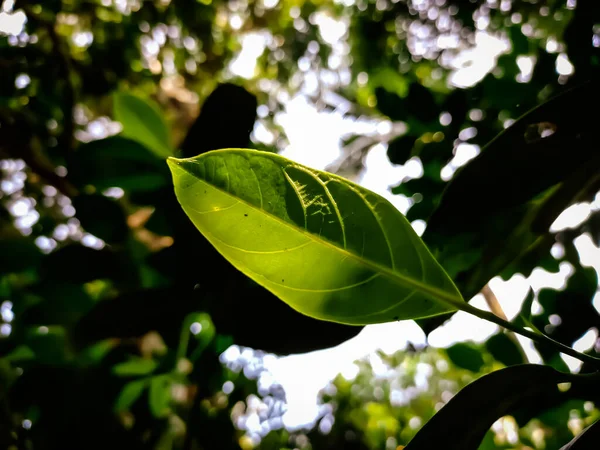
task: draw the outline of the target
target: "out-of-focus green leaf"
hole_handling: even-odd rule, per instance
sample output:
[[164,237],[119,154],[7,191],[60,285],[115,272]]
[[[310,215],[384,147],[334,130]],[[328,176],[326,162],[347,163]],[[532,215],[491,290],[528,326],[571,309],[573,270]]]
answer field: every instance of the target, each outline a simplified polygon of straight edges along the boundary
[[121,123],[123,127],[122,135],[141,143],[161,158],[165,158],[172,155],[172,151],[169,132],[167,125],[161,116],[158,106],[148,99],[144,99],[127,93],[116,93],[113,98],[114,117]]
[[90,195],[79,195],[73,199],[73,205],[76,210],[76,216],[85,230],[86,231],[108,243],[116,243],[123,242],[126,238],[129,230],[126,221],[125,215],[120,205],[113,200],[102,195],[96,194]]
[[184,321],[178,354],[178,358],[186,357],[188,341],[189,343],[190,333],[194,337],[196,344],[189,358],[192,362],[198,359],[206,348],[212,341],[216,333],[216,330],[209,314],[205,313],[190,313]]
[[415,141],[414,136],[408,134],[394,139],[388,143],[387,155],[391,162],[395,164],[404,164],[410,158],[413,148]]
[[104,357],[108,355],[110,351],[118,345],[118,340],[106,339],[98,342],[82,350],[78,355],[78,359],[82,365],[93,365],[98,364],[102,361]]
[[143,393],[150,383],[150,380],[146,379],[142,379],[129,382],[123,388],[119,394],[115,403],[115,407],[114,408],[116,412],[120,412],[129,409],[135,402]]
[[119,376],[140,376],[147,375],[151,373],[157,368],[158,364],[155,360],[143,358],[133,358],[130,360],[122,363],[116,364],[113,368],[113,373]]
[[454,309],[464,301],[450,279],[431,255],[405,218],[385,199],[340,177],[300,165],[275,154],[250,150],[228,149],[206,153],[191,159],[169,159],[178,200],[194,224],[219,251],[237,268],[303,314],[320,319],[358,325],[437,315]]
[[63,280],[50,278],[36,285],[32,289],[39,297],[41,301],[26,310],[23,314],[21,318],[25,324],[32,325],[60,325],[69,327],[76,323],[80,318],[92,308],[95,302],[87,293],[82,285],[66,282]]
[[569,443],[559,449],[561,450],[590,450],[597,447],[600,442],[600,421],[598,421],[588,427],[581,433],[576,437]]
[[377,87],[375,91],[378,109],[393,120],[413,121],[415,119],[420,122],[428,123],[435,121],[438,117],[438,109],[434,98],[430,90],[414,81],[409,87],[407,96],[404,99],[397,94],[382,87]]
[[172,379],[170,375],[161,375],[150,378],[149,402],[150,410],[155,417],[165,417],[170,412],[171,392]]
[[557,384],[566,380],[568,376],[549,367],[537,365],[516,365],[484,376],[466,386],[445,405],[417,434],[409,443],[405,450],[429,450],[437,448],[448,450],[477,450],[490,427],[495,421],[523,403],[544,392],[557,388]]
[[67,336],[64,328],[59,326],[40,326],[28,328],[24,341],[25,345],[31,349],[35,355],[36,362],[42,364],[48,364],[58,366],[66,363],[72,358],[67,343]]
[[83,187],[90,185],[99,190],[117,187],[129,192],[141,192],[152,191],[167,185],[169,181],[168,172],[161,160],[143,145],[133,140],[115,136],[81,145],[75,153],[71,155],[68,166],[70,179],[77,185]]
[[456,366],[476,373],[479,372],[485,363],[481,351],[475,345],[468,343],[457,343],[446,349],[446,352],[449,358]]
[[5,356],[4,355],[3,359],[10,362],[14,361],[16,362],[26,360],[35,359],[35,353],[29,347],[24,345],[20,345]]

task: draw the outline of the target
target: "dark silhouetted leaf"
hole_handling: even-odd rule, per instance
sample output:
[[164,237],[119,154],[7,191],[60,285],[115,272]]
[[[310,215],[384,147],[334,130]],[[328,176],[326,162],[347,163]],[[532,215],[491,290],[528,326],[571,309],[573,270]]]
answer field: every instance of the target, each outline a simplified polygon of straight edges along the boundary
[[429,123],[437,120],[439,111],[434,98],[430,90],[415,81],[414,83],[410,84],[406,98],[400,97],[397,93],[389,91],[382,87],[375,88],[375,94],[377,101],[377,109],[394,121],[410,121],[415,119],[420,122]]
[[492,336],[486,341],[485,345],[487,349],[494,358],[507,366],[522,364],[526,362],[521,350],[516,342],[505,333],[499,333]]
[[588,427],[581,433],[576,437],[569,443],[561,448],[560,450],[591,450],[597,447],[600,442],[600,421],[598,421]]
[[413,147],[415,140],[414,136],[409,135],[405,135],[394,139],[388,143],[388,147],[387,152],[388,157],[393,164],[405,164],[408,159],[410,158]]
[[452,363],[459,367],[476,373],[480,371],[484,364],[484,360],[481,351],[475,345],[468,343],[457,343],[446,349],[447,354]]
[[183,157],[192,157],[207,151],[223,148],[247,148],[256,117],[257,102],[256,97],[241,87],[233,84],[220,84],[209,96],[203,104],[200,114],[188,132],[180,148]]
[[594,118],[586,112],[600,101],[600,88],[589,83],[568,91],[543,104],[526,114],[487,145],[480,154],[457,173],[444,192],[441,202],[428,224],[428,230],[448,236],[457,231],[476,230],[478,225],[491,214],[495,214],[528,201],[540,193],[566,178],[574,171],[594,158],[597,154],[595,144],[597,128]]
[[139,192],[152,191],[169,184],[168,172],[163,162],[142,145],[135,141],[121,137],[111,137],[81,145],[76,152],[70,158],[68,167],[69,171],[69,178],[77,185],[83,187],[89,185],[101,190],[113,187],[118,187],[129,192]]
[[377,102],[377,109],[394,121],[407,120],[407,113],[405,109],[405,105],[403,99],[395,93],[389,91],[382,87],[375,87],[375,95]]
[[427,123],[436,121],[438,118],[439,110],[431,90],[416,82],[410,85],[408,95],[406,101],[408,112],[420,121]]
[[519,406],[533,399],[537,395],[557,388],[557,384],[565,381],[568,376],[549,367],[537,365],[518,365],[502,369],[482,377],[468,385],[460,391],[431,419],[425,425],[409,443],[405,450],[429,450],[439,448],[447,450],[477,450],[486,433],[495,421]]

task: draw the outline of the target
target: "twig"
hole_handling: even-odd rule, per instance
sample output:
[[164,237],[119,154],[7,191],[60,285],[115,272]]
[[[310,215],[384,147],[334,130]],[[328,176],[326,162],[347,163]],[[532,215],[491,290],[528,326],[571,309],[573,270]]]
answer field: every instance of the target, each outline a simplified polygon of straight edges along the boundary
[[[481,292],[491,312],[501,319],[508,321],[508,319],[495,294],[490,287],[488,283],[482,288]],[[519,350],[524,361],[528,363],[530,362],[528,357],[523,347],[517,338],[513,331],[507,331],[506,334],[509,339],[516,345]]]

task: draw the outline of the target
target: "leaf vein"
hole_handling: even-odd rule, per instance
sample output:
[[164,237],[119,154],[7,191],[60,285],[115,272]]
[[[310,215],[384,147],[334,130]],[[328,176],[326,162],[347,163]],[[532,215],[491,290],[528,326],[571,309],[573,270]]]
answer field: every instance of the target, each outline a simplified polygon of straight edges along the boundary
[[260,198],[260,206],[262,210],[263,208],[263,202],[264,204],[263,196],[259,179],[255,171],[250,162],[251,161],[248,161],[250,169],[256,180],[257,185]]
[[197,214],[206,214],[210,213],[217,212],[225,211],[234,207],[241,203],[242,202],[238,201],[237,202],[233,204],[226,207],[223,207],[219,208],[219,207],[204,211],[198,210],[192,207],[187,207],[192,211]]
[[252,254],[257,254],[261,255],[285,253],[291,252],[302,248],[307,246],[312,243],[315,243],[312,241],[308,241],[294,247],[284,249],[269,251],[249,250],[238,247],[227,243],[210,232],[206,231],[206,233],[211,235],[214,239],[218,241],[225,246],[243,253]]

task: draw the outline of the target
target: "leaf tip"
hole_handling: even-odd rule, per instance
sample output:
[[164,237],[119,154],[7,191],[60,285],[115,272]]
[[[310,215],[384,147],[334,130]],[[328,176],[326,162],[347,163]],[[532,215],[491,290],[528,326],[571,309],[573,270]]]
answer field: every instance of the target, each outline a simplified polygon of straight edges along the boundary
[[173,170],[175,167],[180,166],[182,161],[176,157],[168,156],[166,159],[167,163],[171,170]]
[[167,165],[168,165],[172,176],[176,178],[176,173],[177,174],[184,170],[182,166],[183,166],[183,160],[175,157],[170,156],[166,158]]

